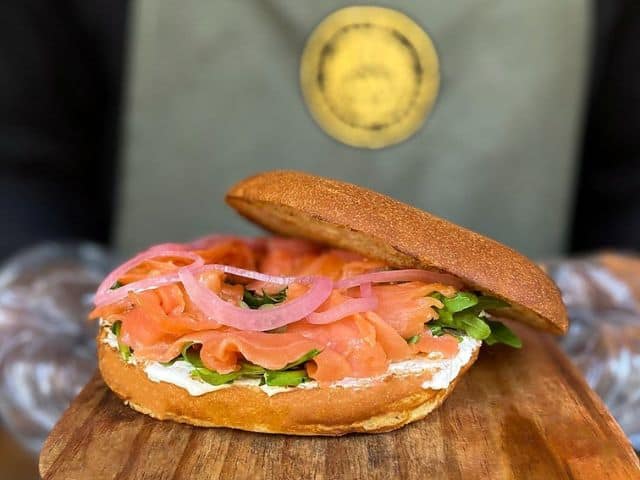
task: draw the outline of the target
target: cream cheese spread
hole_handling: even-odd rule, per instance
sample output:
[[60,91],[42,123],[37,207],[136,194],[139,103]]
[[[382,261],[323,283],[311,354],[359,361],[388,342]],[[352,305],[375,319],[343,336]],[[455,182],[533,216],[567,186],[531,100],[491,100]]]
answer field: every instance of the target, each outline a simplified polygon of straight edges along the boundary
[[[480,346],[481,342],[470,337],[464,336],[456,356],[448,359],[431,358],[427,356],[422,356],[398,362],[392,362],[385,373],[376,377],[358,378],[347,377],[331,384],[329,388],[363,388],[383,380],[391,375],[402,376],[418,375],[429,371],[433,372],[431,378],[422,383],[422,388],[438,390],[447,388],[452,381],[456,378],[462,368],[471,358],[474,353]],[[235,385],[252,386],[259,388],[269,396],[301,389],[318,388],[318,383],[314,381],[305,382],[295,387],[280,387],[260,385],[260,379],[239,379],[230,384],[215,386],[191,376],[193,367],[190,363],[183,361],[175,361],[172,365],[167,365],[154,361],[144,362],[144,370],[150,381],[170,383],[184,389],[192,396],[198,396]],[[117,338],[109,328],[105,328],[106,334],[102,341],[114,349],[118,348]],[[133,354],[130,362],[135,363]]]

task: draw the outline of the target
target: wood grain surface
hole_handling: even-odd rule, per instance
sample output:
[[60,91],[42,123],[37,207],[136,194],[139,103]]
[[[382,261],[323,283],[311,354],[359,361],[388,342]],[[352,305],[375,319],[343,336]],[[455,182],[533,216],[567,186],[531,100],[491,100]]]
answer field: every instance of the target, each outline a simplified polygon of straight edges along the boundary
[[251,433],[222,429],[206,429],[155,420],[132,411],[109,392],[98,375],[88,384],[61,419],[45,443],[40,459],[40,473],[45,480],[104,479],[329,479],[360,478],[375,479],[476,478],[499,479],[640,479],[640,467],[638,459],[617,423],[550,337],[516,326],[526,345],[519,351],[502,347],[484,348],[477,362],[443,406],[424,420],[390,433],[371,435],[353,435],[336,438],[309,438]]

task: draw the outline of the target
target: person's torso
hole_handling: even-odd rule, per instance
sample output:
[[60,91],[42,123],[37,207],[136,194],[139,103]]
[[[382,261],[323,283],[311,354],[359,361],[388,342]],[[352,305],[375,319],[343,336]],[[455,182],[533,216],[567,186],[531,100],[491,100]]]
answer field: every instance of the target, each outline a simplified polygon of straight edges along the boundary
[[574,150],[579,123],[586,64],[587,5],[577,0],[559,2],[552,0],[423,2],[401,1],[385,4],[403,11],[425,28],[433,39],[441,60],[441,91],[435,107],[421,131],[398,146],[373,151],[347,147],[328,137],[310,118],[297,85],[299,61],[307,36],[328,13],[349,3],[339,1],[305,2],[283,0],[266,2],[140,2],[132,36],[131,81],[118,226],[117,245],[128,252],[155,242],[186,239],[212,231],[243,232],[251,228],[222,202],[225,190],[238,180],[255,172],[272,169],[299,169],[357,183],[385,193],[493,237],[534,256],[558,253],[564,246],[572,193]]

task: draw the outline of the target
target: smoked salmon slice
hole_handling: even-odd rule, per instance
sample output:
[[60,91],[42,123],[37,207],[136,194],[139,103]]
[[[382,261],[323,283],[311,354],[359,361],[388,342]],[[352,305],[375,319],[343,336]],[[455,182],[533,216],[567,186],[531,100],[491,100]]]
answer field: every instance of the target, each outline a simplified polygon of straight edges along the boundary
[[[102,318],[108,325],[121,321],[120,340],[134,351],[137,358],[166,362],[178,356],[185,344],[199,344],[200,357],[206,367],[220,373],[235,372],[243,362],[250,362],[267,369],[279,370],[316,349],[321,352],[305,364],[309,376],[322,383],[331,382],[347,377],[370,377],[385,373],[390,362],[404,360],[420,354],[438,352],[444,359],[454,356],[458,350],[458,340],[451,335],[433,336],[425,326],[427,322],[437,319],[442,303],[431,295],[436,292],[449,298],[457,292],[454,287],[438,283],[410,282],[374,285],[370,291],[377,299],[377,308],[371,312],[350,314],[326,324],[312,324],[303,319],[271,332],[245,331],[223,326],[213,318],[207,318],[189,297],[181,283],[177,281],[144,291],[132,292],[117,302],[95,308],[89,318]],[[324,249],[310,242],[292,239],[269,239],[253,244],[230,238],[193,251],[208,264],[220,264],[258,271],[269,275],[298,276],[325,276],[335,281],[385,269],[385,264],[351,253],[333,249]],[[260,294],[263,290],[271,295],[286,289],[285,304],[303,295],[310,289],[308,285],[293,283],[285,287],[256,280],[251,281],[216,270],[205,270],[197,276],[199,281],[223,300],[239,307],[248,307],[243,300],[247,290]],[[129,283],[173,271],[190,262],[183,258],[155,258],[144,262],[122,275],[117,281],[123,289]],[[335,289],[316,311],[322,312],[362,294],[358,288]]]

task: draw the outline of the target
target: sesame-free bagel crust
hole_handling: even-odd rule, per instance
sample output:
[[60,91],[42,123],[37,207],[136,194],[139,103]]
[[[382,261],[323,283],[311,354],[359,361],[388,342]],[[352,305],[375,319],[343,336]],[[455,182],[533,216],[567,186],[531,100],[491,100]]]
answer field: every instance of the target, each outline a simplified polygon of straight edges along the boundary
[[486,237],[381,194],[349,183],[295,171],[271,171],[252,176],[240,182],[229,190],[226,201],[242,215],[270,231],[283,235],[305,238],[381,260],[396,268],[420,268],[450,273],[462,279],[469,287],[500,298],[511,304],[510,309],[501,309],[499,313],[542,330],[557,334],[565,333],[568,327],[567,314],[558,289],[549,277],[534,263],[514,250]]

